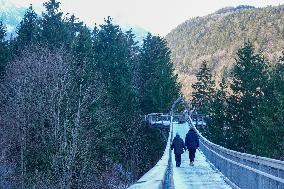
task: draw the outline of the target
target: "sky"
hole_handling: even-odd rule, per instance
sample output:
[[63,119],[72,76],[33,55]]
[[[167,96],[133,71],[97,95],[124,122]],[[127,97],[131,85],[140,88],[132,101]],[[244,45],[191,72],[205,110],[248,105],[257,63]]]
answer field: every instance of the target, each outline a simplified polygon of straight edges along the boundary
[[[187,20],[194,17],[200,16],[204,16],[222,8],[230,6],[247,5],[251,5],[257,7],[264,7],[270,5],[277,5],[284,4],[284,0],[60,0],[62,12],[68,13],[73,13],[88,25],[93,27],[94,23],[101,24],[107,16],[113,17],[115,23],[136,27],[141,27],[154,34],[164,36],[177,26]],[[19,6],[27,6],[32,3],[36,7],[40,7],[45,0],[8,0]]]

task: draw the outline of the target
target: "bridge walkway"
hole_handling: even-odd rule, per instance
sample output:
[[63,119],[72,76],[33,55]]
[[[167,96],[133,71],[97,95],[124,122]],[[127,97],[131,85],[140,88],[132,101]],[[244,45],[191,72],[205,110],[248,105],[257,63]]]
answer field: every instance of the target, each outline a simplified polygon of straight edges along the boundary
[[[210,165],[201,151],[197,150],[196,155],[194,166],[190,166],[189,163],[188,151],[182,154],[182,161],[180,167],[175,167],[174,154],[172,150],[173,180],[175,189],[230,189],[231,187],[224,181],[224,177],[220,172],[213,169]],[[179,133],[181,138],[184,140],[189,128],[187,122],[183,124],[173,123],[173,133],[175,137],[177,131]]]

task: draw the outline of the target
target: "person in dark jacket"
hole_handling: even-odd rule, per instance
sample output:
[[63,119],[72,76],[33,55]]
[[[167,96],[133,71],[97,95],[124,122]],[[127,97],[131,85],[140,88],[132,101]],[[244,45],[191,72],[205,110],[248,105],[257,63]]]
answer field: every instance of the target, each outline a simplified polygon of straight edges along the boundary
[[183,139],[181,138],[180,137],[178,133],[176,133],[176,136],[175,136],[171,145],[171,150],[175,149],[174,150],[176,165],[176,167],[180,167],[181,161],[181,154],[183,154],[183,149],[186,150],[186,149]]
[[192,127],[191,127],[187,134],[186,135],[185,141],[185,145],[187,148],[189,152],[190,165],[192,166],[195,164],[193,164],[195,156],[196,149],[199,147],[199,141],[197,133],[196,133]]

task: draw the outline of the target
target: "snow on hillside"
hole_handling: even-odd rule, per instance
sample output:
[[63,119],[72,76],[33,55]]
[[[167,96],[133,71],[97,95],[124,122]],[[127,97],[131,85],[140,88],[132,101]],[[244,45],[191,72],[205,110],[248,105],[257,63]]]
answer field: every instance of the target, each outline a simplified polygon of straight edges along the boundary
[[7,0],[0,0],[0,20],[6,25],[8,34],[9,33],[14,33],[18,24],[19,24],[25,12],[26,8],[27,7],[22,7],[18,5],[16,5]]
[[[15,35],[15,33],[16,29],[24,15],[26,10],[27,8],[29,8],[19,4],[15,4],[8,0],[0,0],[0,20],[6,25],[7,33],[8,33],[7,37],[9,38],[11,34]],[[143,40],[147,35],[148,32],[144,29],[138,26],[133,26],[126,24],[119,24],[123,31],[126,31],[132,29],[132,31],[135,35],[135,39],[141,44]],[[36,7],[35,10],[39,15],[43,7]],[[92,27],[91,25],[90,28]]]

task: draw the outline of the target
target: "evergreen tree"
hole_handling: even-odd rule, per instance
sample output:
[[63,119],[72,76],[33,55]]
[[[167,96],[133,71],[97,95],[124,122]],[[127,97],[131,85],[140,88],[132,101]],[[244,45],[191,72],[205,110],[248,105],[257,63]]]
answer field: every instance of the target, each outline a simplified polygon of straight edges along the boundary
[[259,114],[253,122],[254,126],[254,132],[251,133],[251,137],[253,141],[253,145],[251,153],[263,156],[275,158],[284,160],[284,146],[283,142],[284,132],[283,124],[284,120],[284,67],[282,57],[280,57],[280,60],[272,70],[270,75],[271,75],[268,85],[269,85],[269,89],[268,93],[265,97],[265,99],[261,102],[259,110]]
[[45,9],[46,7],[46,12],[43,13],[41,23],[41,30],[40,41],[45,44],[48,44],[54,47],[60,47],[64,46],[66,50],[70,50],[71,46],[76,35],[76,32],[79,32],[79,30],[82,25],[82,23],[77,21],[76,17],[73,15],[69,18],[64,17],[63,12],[61,12],[60,7],[60,2],[56,0],[49,0],[48,2],[44,3]]
[[60,3],[55,0],[48,0],[50,1],[44,3],[44,7],[46,8],[46,12],[42,15],[41,27],[42,29],[41,38],[42,42],[49,44],[52,44],[58,47],[59,46],[60,47],[63,40],[64,42],[64,36],[66,36],[66,32],[65,30],[62,16],[63,14],[59,9]]
[[105,24],[101,25],[101,29],[94,35],[94,50],[96,63],[96,67],[102,78],[102,82],[105,84],[108,89],[111,101],[116,106],[117,110],[121,110],[123,112],[127,111],[131,111],[131,109],[126,110],[125,107],[129,107],[132,97],[132,89],[131,85],[132,77],[132,67],[134,63],[133,60],[130,48],[134,48],[135,44],[128,44],[127,36],[121,31],[120,27],[112,23],[112,19],[109,17],[105,20]]
[[6,28],[2,21],[0,19],[0,79],[2,79],[4,77],[5,73],[5,68],[7,64],[8,60],[9,53],[8,52],[8,44],[5,38],[6,36]]
[[227,84],[224,77],[223,76],[222,80],[219,85],[219,88],[217,89],[212,97],[212,100],[210,108],[209,119],[208,124],[207,122],[208,128],[208,133],[206,133],[210,140],[215,143],[225,146],[226,139],[225,135],[226,129],[225,130],[226,125],[227,99]]
[[212,79],[212,75],[206,61],[203,61],[203,62],[197,74],[196,73],[197,81],[197,82],[192,85],[192,87],[194,90],[194,92],[192,94],[192,102],[193,104],[197,109],[199,111],[206,114],[209,113],[211,101],[212,101],[214,90],[214,82]]
[[82,27],[81,27],[78,34],[75,38],[74,43],[72,46],[72,53],[74,56],[76,61],[77,67],[83,66],[88,63],[94,63],[93,60],[93,51],[92,36],[91,31],[86,27],[88,26],[84,26]]
[[79,21],[79,19],[74,16],[76,15],[72,15],[69,17],[65,17],[64,20],[64,24],[66,32],[65,41],[62,41],[65,43],[65,47],[67,48],[71,48],[74,45],[76,38],[78,35],[83,33],[87,31],[89,29],[85,26],[84,26],[83,22]]
[[133,89],[133,70],[132,70],[135,60],[133,56],[136,52],[136,44],[129,34],[123,33],[120,27],[112,23],[112,19],[108,17],[103,25],[100,25],[100,28],[95,28],[93,35],[94,56],[95,60],[95,67],[101,77],[100,80],[105,86],[107,93],[105,99],[111,107],[113,113],[112,118],[106,125],[105,123],[106,128],[111,134],[104,136],[108,138],[108,142],[116,144],[114,145],[106,145],[102,148],[109,148],[109,153],[111,157],[122,162],[126,165],[129,163],[131,153],[131,148],[133,148],[133,135],[132,131],[135,130],[136,125],[134,125],[136,122],[137,111],[135,103],[135,93]]
[[[113,24],[111,18],[106,19],[105,23],[94,29],[93,33],[73,16],[67,18],[59,9],[60,2],[54,0],[50,0],[44,4],[46,11],[42,14],[42,18],[38,18],[31,5],[17,29],[17,35],[12,45],[14,56],[7,69],[7,76],[1,85],[4,90],[0,95],[0,100],[4,105],[0,111],[0,118],[4,120],[2,129],[9,138],[0,147],[7,150],[14,157],[13,162],[20,166],[13,176],[20,182],[23,188],[47,187],[51,186],[65,188],[83,188],[87,186],[93,188],[112,188],[114,183],[119,183],[118,187],[127,185],[140,177],[153,166],[162,155],[165,145],[163,138],[159,130],[150,128],[144,124],[144,120],[139,118],[142,113],[140,103],[140,75],[146,83],[146,90],[151,87],[150,95],[155,107],[150,110],[167,111],[179,94],[179,89],[170,59],[170,53],[163,38],[149,35],[148,40],[149,46],[142,52],[134,40],[135,37],[131,30],[123,33],[119,26]],[[0,21],[0,71],[4,73],[4,69],[9,57],[8,50],[9,44],[5,39],[6,28]],[[151,70],[150,78],[140,71],[139,53],[143,54],[145,65],[152,61],[155,68]],[[5,161],[10,162],[10,158],[5,156]],[[153,150],[145,154],[149,149]]]
[[20,23],[19,27],[18,25],[16,41],[14,43],[14,47],[15,51],[19,52],[19,51],[23,50],[23,48],[32,43],[35,43],[38,37],[39,33],[39,19],[32,6],[33,5],[31,5],[26,12],[24,16],[24,17]]
[[177,82],[177,75],[174,75],[174,70],[173,65],[170,58],[170,51],[165,40],[158,36],[153,36],[150,33],[144,40],[143,46],[141,50],[139,62],[140,82],[139,90],[140,96],[140,105],[143,113],[147,114],[153,112],[169,112],[171,105],[176,98],[180,95],[180,86]]
[[232,79],[232,83],[230,87],[233,93],[228,102],[228,108],[229,122],[230,126],[229,133],[230,142],[229,147],[242,151],[248,151],[252,149],[252,142],[249,136],[254,128],[252,121],[258,117],[259,109],[261,103],[264,99],[267,94],[267,82],[268,80],[267,65],[262,55],[254,53],[254,50],[250,42],[245,42],[244,47],[238,50],[237,54],[236,63],[234,66],[232,73],[233,77]]
[[[149,33],[144,40],[143,46],[140,50],[138,60],[138,64],[135,65],[135,74],[136,78],[135,81],[136,87],[139,97],[139,102],[141,113],[142,115],[154,112],[169,112],[173,101],[177,99],[180,94],[180,87],[177,81],[177,77],[174,73],[173,65],[170,58],[170,51],[164,39],[158,36],[153,36]],[[164,137],[162,132],[156,129],[149,128],[144,124],[139,130],[136,135],[138,135],[139,149],[142,149],[142,153],[151,149],[149,153],[142,155],[141,150],[135,151],[140,157],[143,157],[143,161],[138,161],[140,175],[144,171],[149,167],[155,166],[152,161],[161,157],[160,149],[164,149],[165,145]]]

